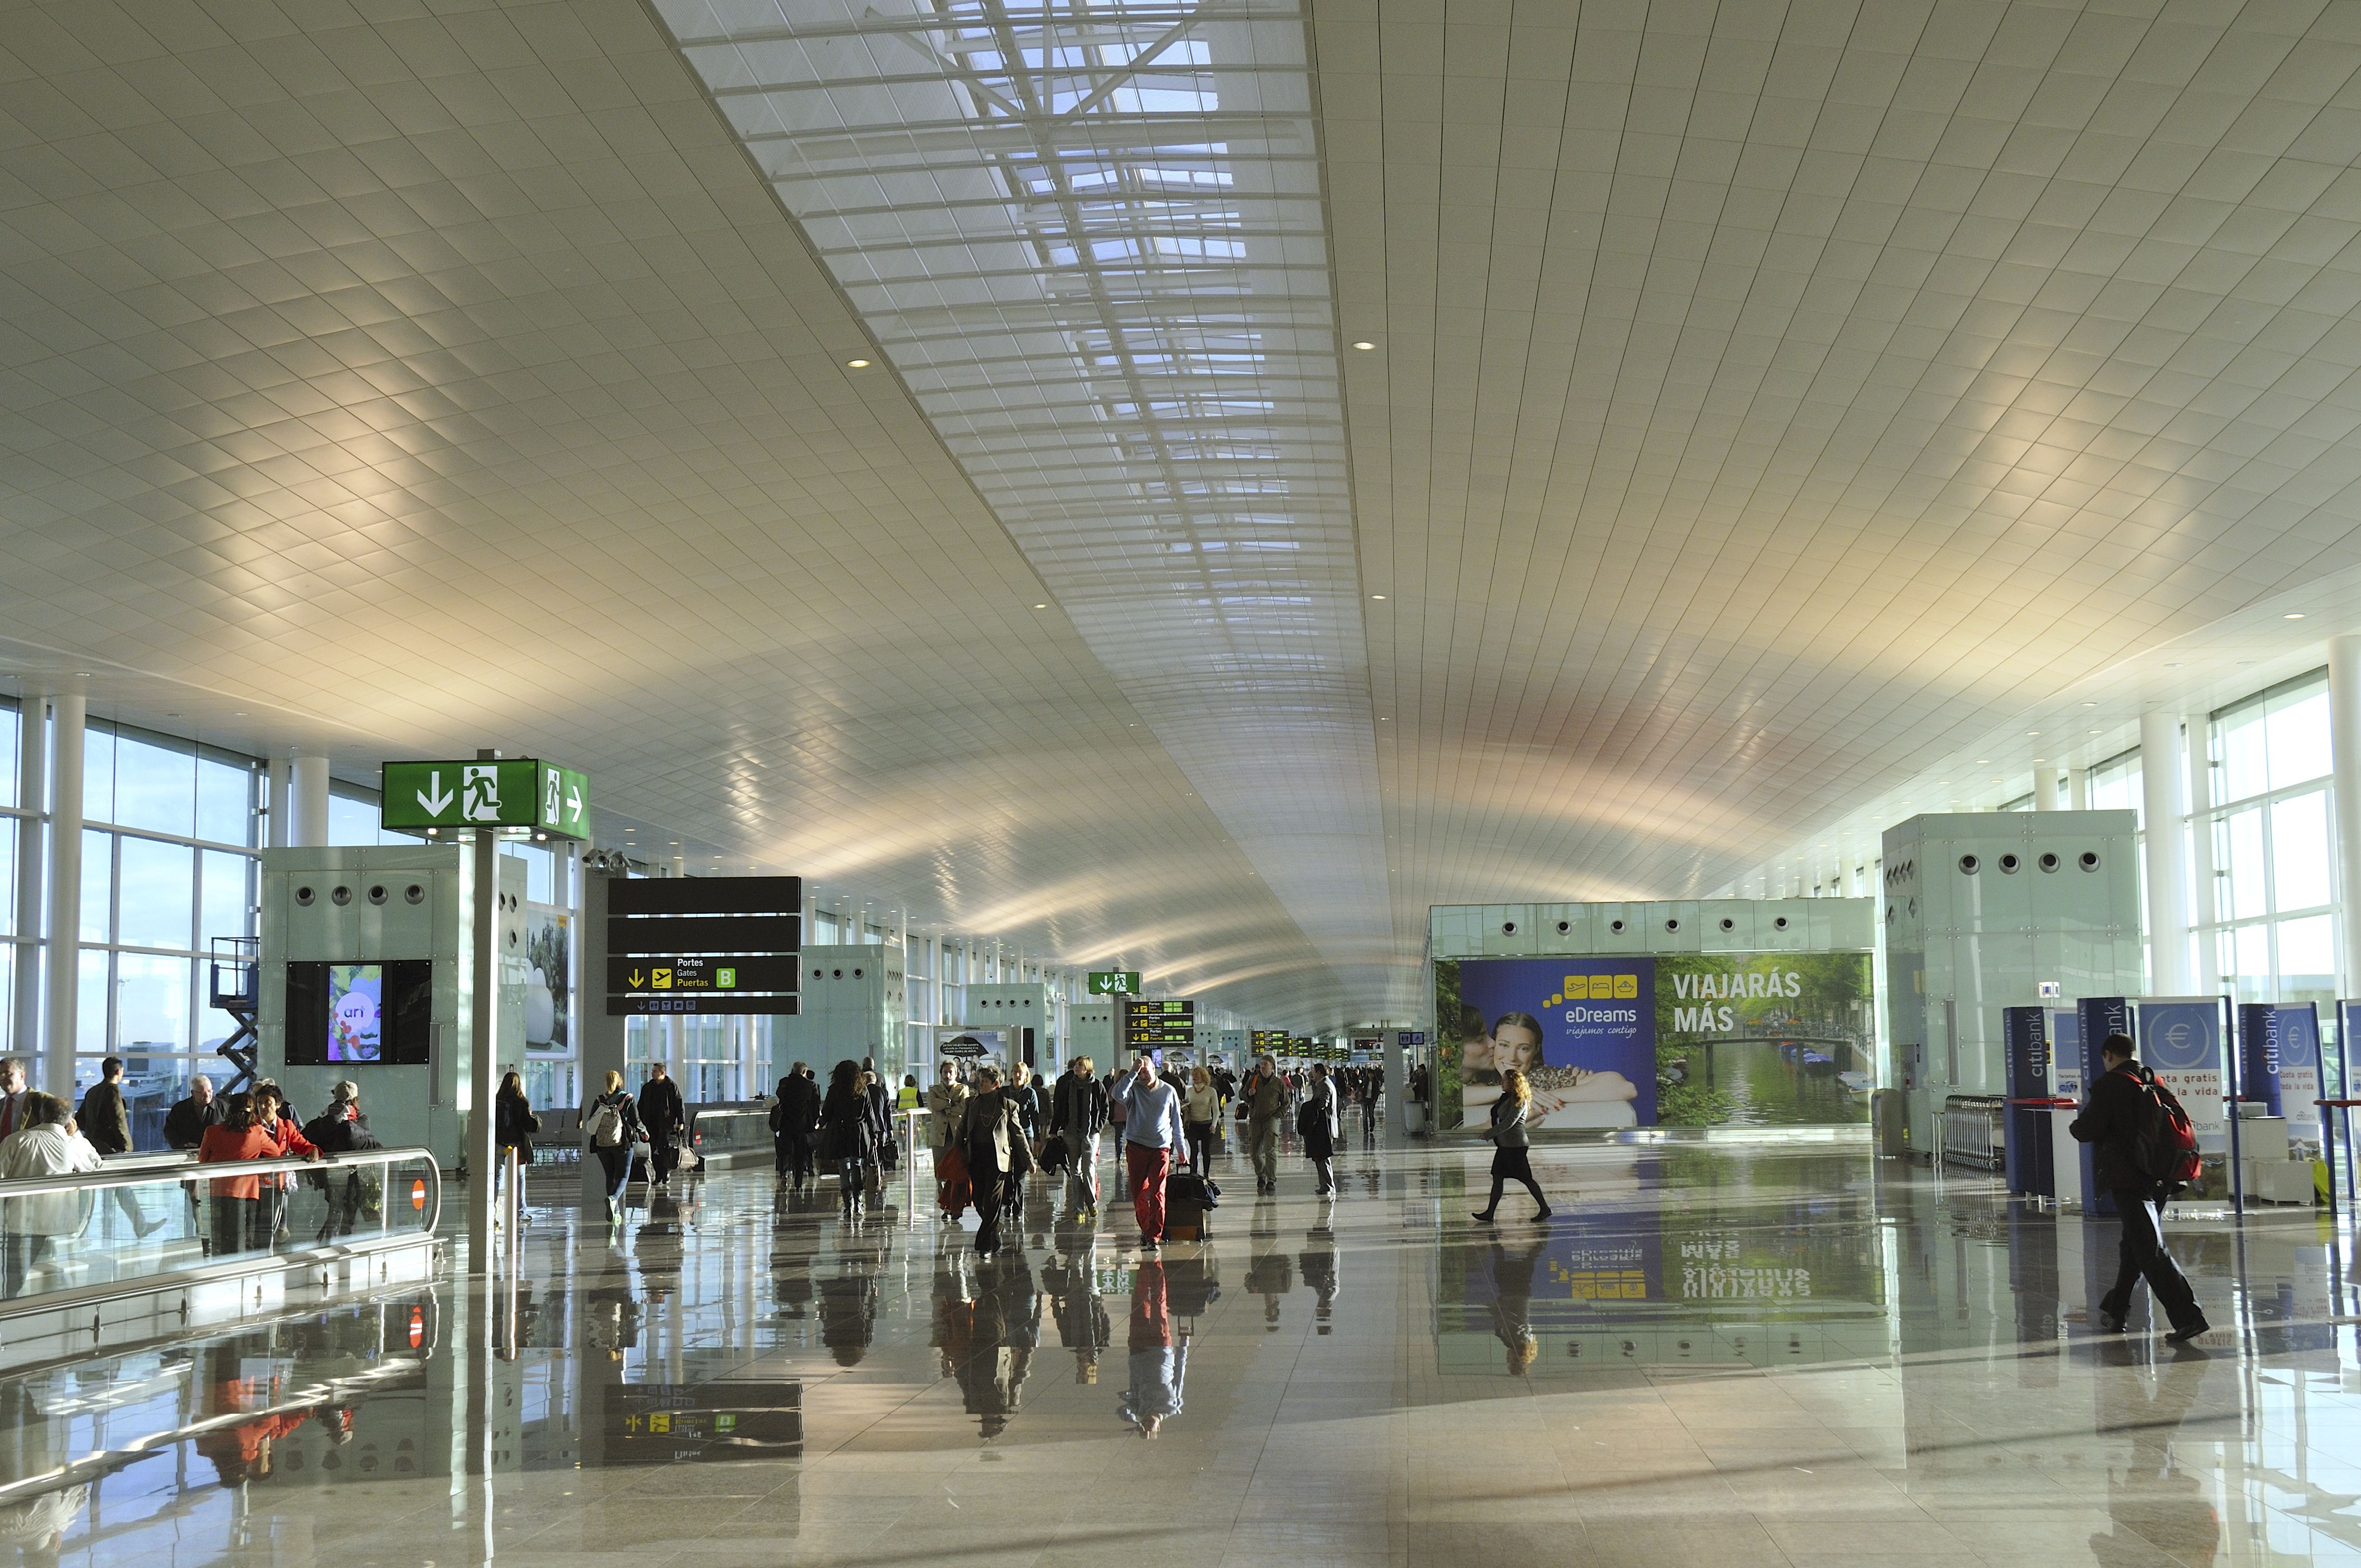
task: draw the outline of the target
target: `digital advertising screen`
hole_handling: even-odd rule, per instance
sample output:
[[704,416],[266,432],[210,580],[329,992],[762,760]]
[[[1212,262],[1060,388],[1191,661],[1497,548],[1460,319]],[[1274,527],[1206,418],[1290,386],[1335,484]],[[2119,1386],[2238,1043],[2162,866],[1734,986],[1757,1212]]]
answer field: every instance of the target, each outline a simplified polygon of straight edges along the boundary
[[324,1059],[329,1065],[378,1062],[382,1058],[382,1003],[384,972],[382,965],[332,965],[328,967],[329,1019]]
[[422,1065],[426,1062],[432,1028],[432,963],[428,960],[394,960],[379,962],[291,962],[287,966],[285,1059],[290,1066],[359,1067],[383,1065]]

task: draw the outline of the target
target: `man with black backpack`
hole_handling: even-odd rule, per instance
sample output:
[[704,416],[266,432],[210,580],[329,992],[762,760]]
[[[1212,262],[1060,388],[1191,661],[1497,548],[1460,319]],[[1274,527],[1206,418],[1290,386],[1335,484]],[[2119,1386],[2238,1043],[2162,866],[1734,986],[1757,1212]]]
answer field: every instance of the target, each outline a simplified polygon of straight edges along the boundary
[[2166,1249],[2162,1230],[2162,1201],[2178,1191],[2186,1177],[2172,1166],[2193,1146],[2180,1102],[2135,1058],[2135,1044],[2128,1036],[2115,1032],[2101,1042],[2103,1072],[2092,1085],[2081,1112],[2070,1129],[2076,1140],[2093,1145],[2094,1184],[2112,1194],[2122,1225],[2119,1271],[2114,1284],[2098,1304],[2101,1324],[2110,1333],[2125,1327],[2133,1289],[2143,1276],[2173,1326],[2166,1340],[2176,1344],[2195,1339],[2210,1327],[2189,1283]]

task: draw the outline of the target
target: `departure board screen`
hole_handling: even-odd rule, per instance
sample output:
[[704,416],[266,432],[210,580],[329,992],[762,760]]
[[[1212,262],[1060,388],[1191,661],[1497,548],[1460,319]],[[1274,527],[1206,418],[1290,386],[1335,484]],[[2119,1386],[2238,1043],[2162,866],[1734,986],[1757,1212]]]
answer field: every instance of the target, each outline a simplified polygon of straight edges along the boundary
[[1290,1036],[1285,1030],[1254,1030],[1251,1036],[1253,1049],[1257,1056],[1267,1052],[1275,1056],[1287,1054],[1290,1045]]
[[1134,1053],[1192,1047],[1196,1019],[1196,1003],[1189,1000],[1131,1000],[1125,1010],[1125,1046]]

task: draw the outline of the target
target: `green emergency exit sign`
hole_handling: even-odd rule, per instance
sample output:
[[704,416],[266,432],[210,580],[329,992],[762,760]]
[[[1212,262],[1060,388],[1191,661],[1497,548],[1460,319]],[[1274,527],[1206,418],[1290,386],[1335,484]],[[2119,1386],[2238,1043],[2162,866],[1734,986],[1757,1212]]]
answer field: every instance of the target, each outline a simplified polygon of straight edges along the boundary
[[381,822],[386,828],[404,830],[518,828],[576,839],[589,839],[589,786],[585,773],[536,759],[500,758],[441,762],[387,762],[381,768]]
[[1095,995],[1137,994],[1141,988],[1140,971],[1088,971],[1088,994]]

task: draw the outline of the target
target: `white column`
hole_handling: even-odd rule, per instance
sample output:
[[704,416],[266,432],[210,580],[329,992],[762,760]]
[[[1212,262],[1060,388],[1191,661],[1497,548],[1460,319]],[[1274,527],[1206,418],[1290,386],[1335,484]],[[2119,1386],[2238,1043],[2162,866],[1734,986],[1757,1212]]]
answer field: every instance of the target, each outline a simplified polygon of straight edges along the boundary
[[322,848],[329,843],[329,768],[325,757],[300,755],[293,757],[291,769],[289,845]]
[[2060,771],[2056,765],[2044,763],[2033,768],[2033,786],[2034,810],[2040,812],[2056,811],[2059,807],[2059,788]]
[[78,1015],[86,702],[82,693],[53,696],[49,780],[50,827],[45,1039],[38,1079],[49,1093],[71,1096],[78,1030]]
[[2081,767],[2071,767],[2067,770],[2068,790],[2068,809],[2076,811],[2088,810],[2088,769]]
[[286,757],[272,757],[266,762],[268,831],[266,848],[286,848],[291,844],[291,764]]
[[2141,737],[2147,925],[2152,969],[2150,982],[2154,995],[2185,995],[2195,989],[2188,964],[2187,866],[2183,824],[2183,770],[2180,754],[2180,715],[2157,709],[2141,716]]
[[2213,794],[2205,714],[2191,714],[2187,719],[2187,801],[2191,828],[2186,842],[2190,860],[2191,897],[2188,905],[2199,934],[2192,979],[2201,993],[2213,994],[2221,990],[2219,941],[2207,928],[2219,919],[2216,902],[2218,891],[2213,828],[2205,816]]
[[2342,996],[2361,995],[2361,636],[2345,635],[2329,640],[2329,659],[2334,797],[2337,830],[2338,896],[2344,902]]
[[28,691],[19,704],[18,806],[27,813],[17,821],[14,1017],[11,1050],[31,1064],[41,1057],[43,976],[44,818],[47,804],[47,694]]

